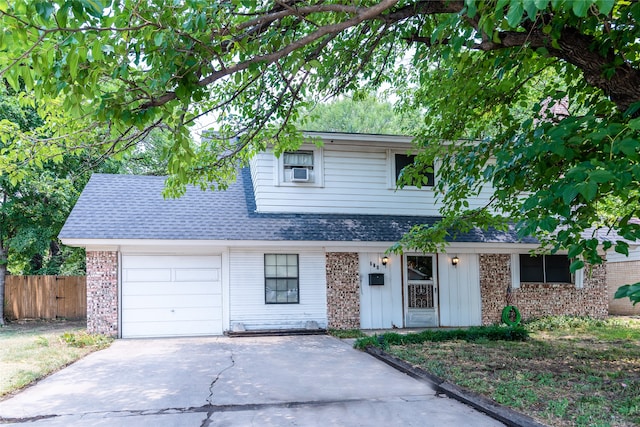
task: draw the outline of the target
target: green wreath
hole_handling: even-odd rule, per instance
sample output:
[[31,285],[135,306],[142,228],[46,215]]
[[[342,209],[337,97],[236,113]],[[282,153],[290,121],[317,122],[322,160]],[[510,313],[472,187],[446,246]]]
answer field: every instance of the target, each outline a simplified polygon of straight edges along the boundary
[[[509,305],[503,308],[502,315],[502,320],[506,325],[511,326],[518,326],[521,320],[521,315],[518,309],[514,306]],[[514,320],[511,320],[511,314],[512,310],[514,312],[515,318]]]

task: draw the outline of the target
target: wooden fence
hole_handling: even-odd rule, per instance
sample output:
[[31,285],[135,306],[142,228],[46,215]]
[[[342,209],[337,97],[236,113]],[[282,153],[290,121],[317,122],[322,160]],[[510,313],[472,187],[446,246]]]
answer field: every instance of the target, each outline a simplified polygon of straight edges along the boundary
[[15,276],[7,275],[5,285],[5,316],[11,320],[36,318],[41,319],[54,319],[58,318],[75,319],[86,319],[86,277],[82,276]]

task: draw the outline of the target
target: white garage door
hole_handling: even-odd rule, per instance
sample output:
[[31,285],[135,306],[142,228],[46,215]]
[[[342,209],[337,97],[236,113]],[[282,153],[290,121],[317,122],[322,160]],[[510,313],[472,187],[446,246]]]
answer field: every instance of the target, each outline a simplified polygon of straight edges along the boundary
[[222,335],[222,307],[221,256],[182,256],[122,255],[122,334],[123,338],[207,335]]

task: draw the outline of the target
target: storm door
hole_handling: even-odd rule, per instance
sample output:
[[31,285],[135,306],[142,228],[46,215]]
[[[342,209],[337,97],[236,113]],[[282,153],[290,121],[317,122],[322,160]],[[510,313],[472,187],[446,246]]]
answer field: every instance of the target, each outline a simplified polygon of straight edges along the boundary
[[438,326],[437,294],[436,267],[436,260],[435,255],[405,255],[404,263],[405,269],[404,273],[405,289],[405,327],[434,327]]

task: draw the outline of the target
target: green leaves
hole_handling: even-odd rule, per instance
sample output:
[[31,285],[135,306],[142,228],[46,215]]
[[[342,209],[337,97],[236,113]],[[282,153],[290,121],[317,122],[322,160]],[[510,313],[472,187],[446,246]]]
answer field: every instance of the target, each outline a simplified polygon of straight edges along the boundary
[[572,4],[572,9],[574,14],[579,17],[585,17],[586,15],[591,2],[587,0],[578,0],[580,1],[575,1],[571,2]]
[[49,20],[53,13],[55,9],[53,4],[47,1],[39,1],[35,3],[35,7],[37,12],[45,21]]
[[590,202],[594,200],[596,196],[598,188],[597,184],[592,181],[588,181],[588,182],[576,184],[576,189],[579,194],[581,194],[586,202]]
[[600,13],[604,15],[609,15],[611,12],[615,4],[615,0],[597,0],[595,3]]
[[[620,81],[635,81],[640,66],[639,29],[640,4],[605,0],[516,0],[441,2],[455,11],[431,15],[412,0],[372,13],[378,2],[297,2],[294,9],[279,3],[250,0],[111,2],[96,0],[17,0],[10,2],[0,0],[0,70],[12,90],[33,89],[43,124],[27,131],[12,120],[0,121],[0,169],[14,185],[27,178],[29,167],[64,164],[65,157],[88,145],[121,156],[126,147],[140,144],[154,127],[163,127],[174,135],[166,162],[170,173],[168,193],[179,194],[187,183],[222,189],[232,181],[237,168],[269,145],[277,152],[300,143],[301,135],[293,124],[313,123],[305,108],[318,99],[349,93],[361,94],[391,87],[399,110],[411,120],[395,123],[388,111],[365,102],[362,117],[352,123],[362,105],[335,106],[336,114],[323,112],[323,121],[334,121],[358,131],[413,131],[423,164],[437,158],[441,165],[434,189],[446,220],[435,228],[416,228],[404,243],[434,250],[458,231],[475,227],[507,227],[518,224],[520,235],[534,234],[549,251],[569,250],[586,263],[599,262],[599,244],[586,234],[594,227],[610,228],[629,239],[640,234],[625,218],[640,216],[640,100],[628,83],[613,93]],[[213,113],[217,135],[193,145],[189,129],[196,119]],[[424,182],[424,174],[418,170],[412,177],[414,183]],[[488,207],[474,209],[481,199]],[[615,243],[616,250],[625,250],[624,244]],[[605,58],[602,67],[592,62]],[[406,62],[408,51],[416,54]],[[577,52],[583,57],[566,57]]]
[[614,296],[615,299],[628,298],[632,301],[634,305],[638,304],[640,301],[640,283],[636,283],[634,284],[621,286],[616,292]]
[[506,16],[508,25],[513,28],[517,27],[520,23],[522,19],[524,12],[524,6],[522,1],[512,1],[510,5],[509,10]]

